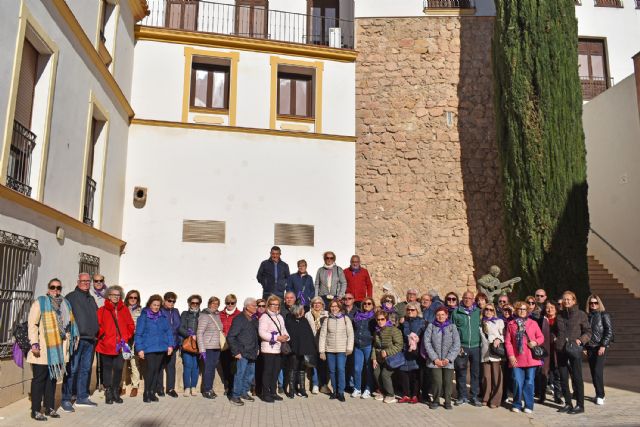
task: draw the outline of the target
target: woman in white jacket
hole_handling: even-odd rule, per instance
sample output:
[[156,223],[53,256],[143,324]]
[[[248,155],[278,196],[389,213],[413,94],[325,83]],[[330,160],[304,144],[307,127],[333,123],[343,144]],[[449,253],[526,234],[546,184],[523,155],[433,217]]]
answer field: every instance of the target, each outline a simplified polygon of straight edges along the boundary
[[344,403],[345,375],[346,359],[353,351],[354,338],[352,322],[342,311],[342,306],[340,302],[333,300],[330,303],[330,313],[328,319],[324,321],[320,330],[319,349],[321,361],[327,359],[333,392],[330,396],[330,399],[337,399]]
[[484,308],[482,314],[481,336],[482,344],[481,352],[482,372],[482,380],[481,389],[482,403],[490,408],[496,408],[500,406],[502,395],[503,380],[502,371],[502,362],[503,358],[499,355],[504,355],[504,332],[505,326],[503,320],[496,317],[496,311],[493,304],[487,304]]

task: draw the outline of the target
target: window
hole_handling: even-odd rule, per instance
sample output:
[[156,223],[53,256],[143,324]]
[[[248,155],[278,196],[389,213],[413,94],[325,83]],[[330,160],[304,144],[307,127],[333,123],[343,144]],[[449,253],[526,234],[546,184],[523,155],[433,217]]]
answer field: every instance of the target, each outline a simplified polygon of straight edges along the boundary
[[268,34],[267,26],[268,24],[268,0],[236,0],[236,8],[235,21],[236,35],[257,38],[267,38]]
[[116,22],[115,16],[116,18],[115,6],[107,0],[101,0],[100,3],[99,39],[98,44],[98,53],[106,66],[108,66],[113,62],[115,28]]
[[26,320],[35,289],[36,281],[36,259],[38,248],[38,241],[30,238],[6,231],[0,229],[0,358],[10,357],[12,344],[12,331],[15,325]]
[[[194,62],[197,60],[195,57],[192,65],[190,93],[190,107],[195,108],[228,110],[229,106],[229,91],[230,69],[230,65],[224,65]],[[223,62],[228,64],[228,60]]]
[[85,189],[83,208],[83,222],[91,226],[94,226],[94,208],[96,197],[97,184],[94,177],[98,176],[95,159],[96,155],[96,146],[103,141],[103,133],[106,127],[106,122],[94,116],[91,120],[90,139],[88,146]]
[[588,100],[605,91],[609,86],[609,82],[607,70],[607,63],[605,43],[603,39],[579,39],[578,49],[579,63],[579,74],[582,86],[583,95],[583,99]]
[[96,256],[81,252],[79,255],[79,273],[88,273],[93,277],[94,274],[100,274],[100,258]]
[[309,17],[310,21],[309,30],[309,44],[329,45],[329,40],[330,28],[338,27],[339,9],[339,0],[308,0]]
[[197,31],[197,24],[199,0],[166,0],[165,11],[165,23],[166,27],[191,31]]
[[313,80],[311,75],[305,75],[286,72],[278,72],[278,115],[283,116],[289,116],[309,118],[313,118]]

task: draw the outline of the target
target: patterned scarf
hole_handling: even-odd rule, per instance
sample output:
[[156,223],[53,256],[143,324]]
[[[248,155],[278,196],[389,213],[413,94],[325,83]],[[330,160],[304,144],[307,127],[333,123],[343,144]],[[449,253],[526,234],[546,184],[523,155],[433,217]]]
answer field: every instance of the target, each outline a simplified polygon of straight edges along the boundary
[[460,305],[460,306],[467,315],[469,315],[474,311],[477,309],[477,305],[475,303],[470,307],[468,308],[463,305]]
[[[69,355],[73,354],[75,343],[79,336],[79,331],[69,303],[63,298],[55,299],[48,296],[39,296],[38,301],[40,306],[41,316],[41,322],[44,332],[44,337],[47,349],[47,359],[50,376],[58,381],[62,380],[65,374],[64,345],[69,346]],[[63,342],[67,332],[71,333],[69,342]],[[57,315],[54,305],[57,301],[59,309]],[[65,331],[64,335],[61,335],[61,330]]]
[[374,315],[374,311],[372,310],[369,311],[361,312],[356,313],[355,318],[354,316],[354,321],[368,320],[372,318]]
[[516,317],[515,321],[517,325],[516,339],[516,343],[518,352],[518,354],[522,354],[524,350],[524,339],[526,319],[520,318],[522,317]]
[[434,326],[438,327],[440,333],[444,333],[444,329],[451,324],[450,320],[448,319],[443,322],[442,323],[436,320],[433,323]]

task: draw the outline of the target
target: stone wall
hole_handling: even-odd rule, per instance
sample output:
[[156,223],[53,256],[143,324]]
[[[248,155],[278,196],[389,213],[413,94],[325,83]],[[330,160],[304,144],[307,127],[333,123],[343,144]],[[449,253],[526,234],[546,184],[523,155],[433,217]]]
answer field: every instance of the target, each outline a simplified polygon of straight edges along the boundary
[[413,18],[357,19],[357,48],[359,52],[356,71],[357,146],[356,169],[356,246],[378,289],[388,280],[400,294],[410,286],[424,290],[433,287],[442,292],[476,287],[474,279],[485,273],[491,264],[506,265],[498,151],[494,136],[495,132],[492,95],[491,42],[494,18],[462,17],[421,17]]

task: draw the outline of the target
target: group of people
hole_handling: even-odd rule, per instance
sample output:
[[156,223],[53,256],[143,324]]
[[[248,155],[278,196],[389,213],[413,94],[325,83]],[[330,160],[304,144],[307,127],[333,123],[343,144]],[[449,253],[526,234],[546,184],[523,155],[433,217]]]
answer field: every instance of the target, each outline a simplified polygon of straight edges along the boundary
[[[313,280],[307,272],[306,260],[297,261],[298,271],[291,275],[278,247],[272,247],[270,257],[261,263],[256,278],[263,288],[262,298],[245,298],[242,311],[237,308],[237,297],[229,293],[220,309],[220,299],[212,295],[203,310],[200,295],[190,295],[187,310],[180,313],[174,306],[178,296],[173,292],[151,295],[143,308],[140,291],[105,285],[103,276],[80,273],[76,288],[63,298],[61,280],[51,279],[46,295],[38,297],[29,312],[28,327],[31,349],[26,358],[33,368],[31,417],[37,420],[60,417],[54,406],[55,383],[63,380],[61,411],[73,412],[75,406],[97,406],[88,396],[94,353],[97,353],[106,404],[122,403],[124,368],[131,372],[131,397],[137,396],[141,371],[144,375],[143,402],[151,403],[166,395],[177,399],[175,363],[179,352],[183,366],[183,397],[198,396],[213,400],[215,371],[219,371],[227,398],[237,407],[253,401],[255,396],[268,403],[313,394],[324,393],[343,403],[347,392],[352,398],[373,399],[389,403],[427,403],[431,409],[453,409],[453,378],[456,384],[455,405],[468,404],[493,408],[507,405],[515,412],[532,413],[535,398],[542,404],[549,390],[560,412],[575,414],[584,412],[584,387],[582,377],[582,356],[587,353],[598,405],[605,401],[603,374],[606,351],[613,338],[611,319],[598,295],[589,295],[585,312],[578,308],[575,293],[566,290],[559,301],[548,300],[544,289],[512,305],[507,294],[498,296],[497,305],[482,293],[464,292],[461,299],[455,292],[448,292],[443,301],[433,289],[421,296],[416,289],[409,289],[403,302],[385,286],[381,298],[374,300],[371,278],[355,254],[346,270],[338,267],[334,252],[323,253],[323,264]],[[470,375],[470,386],[467,390],[467,370]]]

